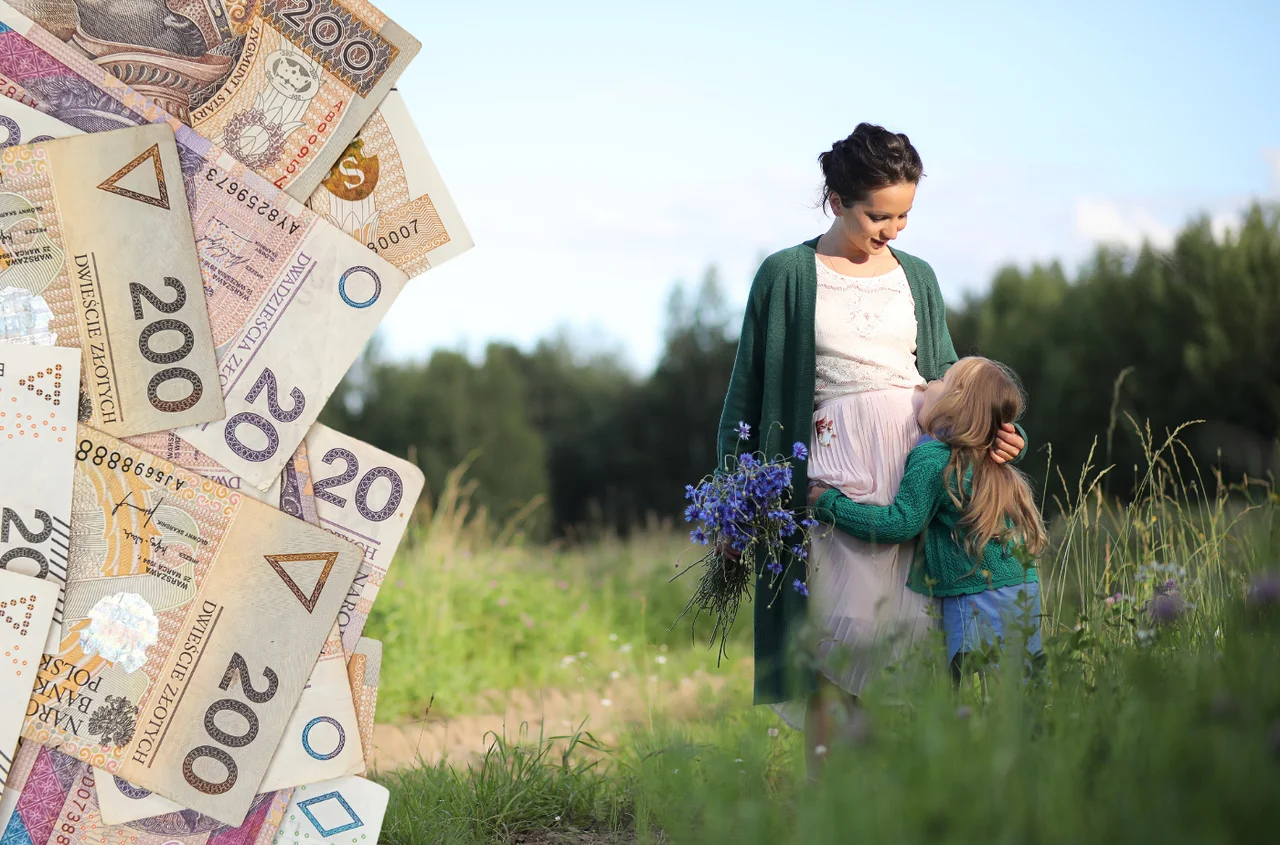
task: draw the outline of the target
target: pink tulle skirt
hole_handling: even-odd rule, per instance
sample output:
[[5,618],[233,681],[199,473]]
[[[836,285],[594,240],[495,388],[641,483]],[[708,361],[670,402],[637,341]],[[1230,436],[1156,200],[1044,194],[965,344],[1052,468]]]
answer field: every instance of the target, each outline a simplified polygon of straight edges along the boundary
[[[872,545],[838,530],[822,528],[812,542],[810,556],[817,570],[810,576],[809,621],[823,634],[818,652],[826,679],[857,696],[868,681],[926,636],[933,625],[932,600],[905,587],[916,544]],[[908,453],[922,434],[915,417],[912,388],[894,388],[850,394],[824,402],[815,409],[809,461],[810,479],[838,489],[857,502],[880,505],[891,504],[900,486]],[[805,701],[792,701],[772,705],[788,724],[797,728],[803,727]]]

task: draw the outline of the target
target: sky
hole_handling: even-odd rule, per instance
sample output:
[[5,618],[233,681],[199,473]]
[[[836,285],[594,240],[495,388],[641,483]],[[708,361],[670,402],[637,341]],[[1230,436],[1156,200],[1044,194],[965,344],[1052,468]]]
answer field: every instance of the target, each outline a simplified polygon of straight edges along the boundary
[[424,360],[435,348],[461,349],[478,358],[490,340],[528,347],[562,330],[589,347],[619,350],[637,373],[650,370],[660,354],[666,302],[675,282],[697,283],[709,265],[718,267],[727,298],[740,310],[761,257],[822,233],[831,224],[817,204],[822,179],[815,158],[864,120],[908,134],[926,169],[908,225],[895,245],[930,262],[949,305],[985,288],[999,266],[1061,259],[1072,273],[1099,242],[1167,245],[1180,226],[1203,213],[1225,232],[1253,199],[1280,200],[1280,49],[1280,2],[1113,1],[1109,2],[825,2],[545,0],[541,3],[374,0],[423,45],[397,85],[477,246],[412,281],[385,318],[379,341],[384,358]]

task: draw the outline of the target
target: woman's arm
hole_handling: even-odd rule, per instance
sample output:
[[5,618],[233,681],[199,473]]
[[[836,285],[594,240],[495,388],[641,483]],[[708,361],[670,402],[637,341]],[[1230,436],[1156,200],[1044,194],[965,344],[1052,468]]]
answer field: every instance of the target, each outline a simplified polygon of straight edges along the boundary
[[815,517],[865,541],[886,544],[903,543],[919,535],[937,512],[943,493],[943,466],[929,450],[916,449],[908,456],[906,470],[898,493],[893,503],[887,506],[868,505],[855,502],[835,489],[828,489],[818,497],[815,507]]
[[[765,350],[764,329],[760,308],[761,292],[771,281],[777,271],[772,262],[766,261],[757,272],[747,301],[734,364],[719,423],[717,437],[717,472],[727,471],[727,456],[755,451],[761,434],[758,430],[761,412]],[[748,438],[741,438],[738,429],[740,422],[751,426]]]

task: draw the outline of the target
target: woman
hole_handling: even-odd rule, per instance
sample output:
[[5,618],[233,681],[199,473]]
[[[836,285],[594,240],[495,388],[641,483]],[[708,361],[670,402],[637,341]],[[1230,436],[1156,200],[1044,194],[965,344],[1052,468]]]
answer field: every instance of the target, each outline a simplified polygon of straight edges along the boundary
[[[940,377],[956,359],[936,278],[928,263],[889,246],[905,228],[922,170],[921,159],[907,137],[865,122],[818,157],[824,176],[824,203],[836,218],[825,235],[768,256],[753,281],[719,429],[718,458],[723,469],[727,455],[761,449],[770,457],[799,440],[809,448],[809,461],[794,468],[792,502],[804,503],[809,481],[833,487],[859,502],[882,505],[891,503],[902,478],[906,456],[921,435],[915,412],[919,386]],[[755,596],[755,704],[770,704],[795,728],[803,721],[811,773],[829,740],[831,701],[850,709],[867,681],[930,628],[930,600],[905,588],[915,542],[891,546],[870,545],[842,532],[829,530],[813,541],[811,556],[817,570],[807,598],[794,589],[771,587],[769,572],[758,573]],[[846,656],[841,667],[822,659],[819,672],[805,667],[792,651],[808,622],[824,634],[816,656],[828,659],[837,650]],[[1000,463],[1020,457],[1026,444],[1020,428],[1004,425],[989,456]],[[738,422],[751,424],[751,440],[739,441]],[[803,572],[801,561],[793,561],[789,572]]]

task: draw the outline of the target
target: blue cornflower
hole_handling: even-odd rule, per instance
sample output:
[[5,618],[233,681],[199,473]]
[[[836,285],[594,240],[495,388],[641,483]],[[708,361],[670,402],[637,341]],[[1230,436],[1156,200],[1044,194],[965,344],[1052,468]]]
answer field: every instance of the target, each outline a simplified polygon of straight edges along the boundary
[[809,593],[806,585],[797,578],[793,583],[793,588],[803,596],[807,597]]
[[806,549],[800,545],[798,545],[791,548],[791,553],[801,559],[807,559],[808,553]]
[[700,510],[696,504],[687,507],[684,513],[686,522],[690,522],[699,517]]
[[793,457],[799,460],[806,460],[808,456],[808,450],[804,443],[800,442],[794,443],[792,453]]
[[736,432],[741,440],[747,440],[750,436],[751,426],[741,420],[736,427]]
[[692,485],[686,485],[685,492],[685,497],[690,500],[694,499],[697,493],[697,489]]
[[739,464],[742,469],[752,469],[758,466],[757,462],[753,456],[749,454],[745,454],[739,457]]
[[704,530],[700,527],[692,531],[690,536],[691,536],[692,541],[700,545],[708,545],[709,540]]
[[766,568],[775,575],[777,575],[781,573],[783,569],[782,565],[776,560],[769,563]]
[[807,517],[799,523],[805,528],[810,529],[818,527],[820,525],[819,521],[811,517]]

